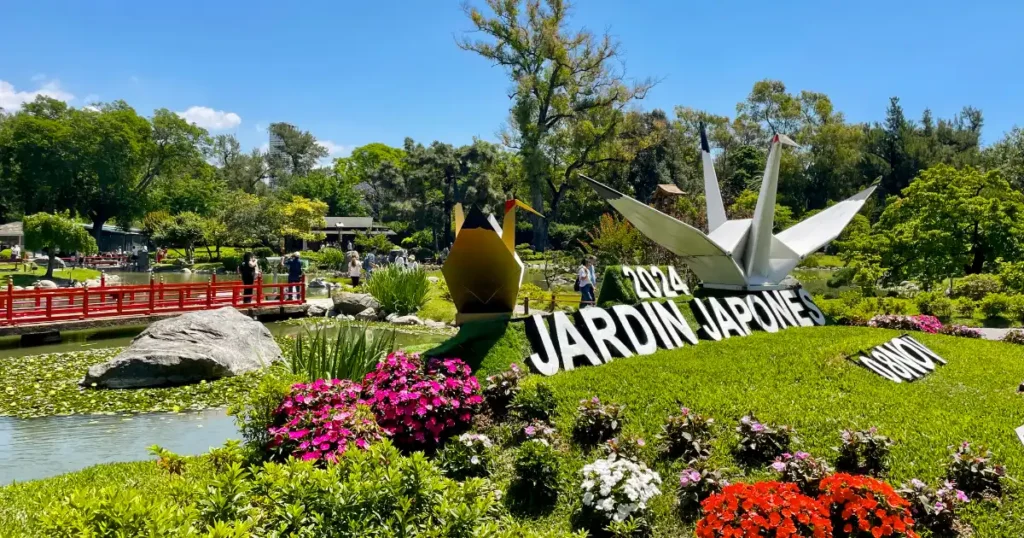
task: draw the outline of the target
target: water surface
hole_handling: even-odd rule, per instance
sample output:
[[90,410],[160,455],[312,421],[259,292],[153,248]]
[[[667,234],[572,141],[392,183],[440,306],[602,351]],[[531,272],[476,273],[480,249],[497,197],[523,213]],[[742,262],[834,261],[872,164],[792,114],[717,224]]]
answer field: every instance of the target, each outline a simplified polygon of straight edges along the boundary
[[232,418],[221,409],[212,409],[199,412],[142,414],[129,416],[80,415],[23,419],[0,417],[0,486],[13,482],[40,479],[82,469],[96,464],[153,459],[146,449],[155,443],[181,455],[198,455],[221,445],[227,440],[241,438]]

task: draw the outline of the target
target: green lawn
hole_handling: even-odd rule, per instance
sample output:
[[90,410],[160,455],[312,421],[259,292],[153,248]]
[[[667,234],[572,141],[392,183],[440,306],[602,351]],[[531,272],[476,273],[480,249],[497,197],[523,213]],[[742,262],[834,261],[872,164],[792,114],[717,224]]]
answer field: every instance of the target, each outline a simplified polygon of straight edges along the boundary
[[[624,433],[642,435],[648,442],[643,458],[663,475],[663,494],[654,501],[654,537],[691,536],[693,526],[680,520],[673,509],[673,492],[681,464],[658,460],[656,436],[666,416],[677,410],[680,402],[718,423],[710,464],[725,470],[731,480],[750,481],[772,477],[768,470],[743,471],[732,459],[731,450],[736,441],[734,430],[740,417],[752,411],[762,421],[795,426],[800,441],[798,448],[834,461],[833,447],[840,443],[840,431],[845,428],[866,429],[873,426],[896,441],[889,481],[897,485],[916,477],[933,483],[942,477],[948,457],[947,447],[965,440],[988,445],[1016,480],[1024,466],[1024,451],[1013,430],[1024,423],[1024,403],[1015,390],[1024,377],[1024,346],[920,334],[913,335],[950,362],[924,379],[908,384],[894,384],[844,359],[850,354],[883,342],[899,333],[892,331],[849,327],[795,328],[775,334],[758,333],[749,337],[710,342],[638,358],[620,359],[600,367],[583,367],[548,378],[532,375],[525,384],[546,383],[552,388],[559,403],[555,422],[561,435],[568,438],[579,400],[593,396],[626,406]],[[57,499],[73,485],[88,483],[116,486],[133,483],[159,493],[169,486],[154,474],[154,464],[98,466],[80,473],[0,489],[0,528],[31,529],[31,520],[45,498]],[[1010,481],[1001,503],[971,502],[963,516],[974,528],[976,537],[1024,536],[1024,504],[1017,481]],[[570,446],[560,459],[561,495],[551,514],[527,521],[528,526],[540,529],[569,530],[571,516],[580,506],[579,470],[599,456]],[[496,350],[481,365],[481,374],[526,351],[518,327],[492,342]],[[502,451],[492,478],[501,486],[509,482],[510,451]],[[487,432],[502,439],[501,427]]]
[[[14,285],[25,287],[33,285],[37,281],[42,279],[46,272],[45,267],[40,268],[30,271],[14,271],[11,265],[2,267],[9,270],[0,270],[0,283],[5,287],[9,276],[12,280]],[[63,269],[55,269],[53,273],[53,281],[59,284],[66,283],[69,279],[79,282],[100,277],[100,271],[85,268]]]

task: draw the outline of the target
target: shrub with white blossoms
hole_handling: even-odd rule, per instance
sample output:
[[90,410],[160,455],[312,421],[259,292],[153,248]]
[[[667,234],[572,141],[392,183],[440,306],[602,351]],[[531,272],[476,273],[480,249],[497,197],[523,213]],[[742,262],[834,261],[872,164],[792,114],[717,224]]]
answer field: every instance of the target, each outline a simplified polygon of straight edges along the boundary
[[646,465],[621,458],[613,454],[605,459],[600,459],[584,467],[582,471],[584,479],[581,486],[583,491],[583,503],[586,510],[602,519],[604,524],[624,521],[634,516],[641,517],[646,510],[648,501],[660,493],[661,478],[658,473],[650,469]]
[[492,441],[485,435],[473,433],[466,433],[448,442],[438,455],[438,463],[448,476],[459,480],[471,477],[487,476],[490,450],[493,446]]

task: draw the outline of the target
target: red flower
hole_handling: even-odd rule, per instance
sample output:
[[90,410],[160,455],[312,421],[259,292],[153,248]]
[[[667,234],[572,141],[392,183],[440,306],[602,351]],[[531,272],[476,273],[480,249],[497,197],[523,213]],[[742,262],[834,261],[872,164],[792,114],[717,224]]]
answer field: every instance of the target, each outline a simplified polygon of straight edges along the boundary
[[838,473],[824,478],[820,485],[821,493],[819,499],[830,511],[836,538],[880,538],[884,537],[905,538],[917,538],[910,510],[910,503],[898,495],[891,486],[877,479],[866,476]]
[[832,538],[832,527],[826,506],[814,499],[801,494],[796,485],[791,483],[763,482],[754,484],[734,484],[725,487],[721,493],[713,495],[703,501],[702,506],[705,516],[697,523],[696,534],[698,538],[743,537],[799,537]]

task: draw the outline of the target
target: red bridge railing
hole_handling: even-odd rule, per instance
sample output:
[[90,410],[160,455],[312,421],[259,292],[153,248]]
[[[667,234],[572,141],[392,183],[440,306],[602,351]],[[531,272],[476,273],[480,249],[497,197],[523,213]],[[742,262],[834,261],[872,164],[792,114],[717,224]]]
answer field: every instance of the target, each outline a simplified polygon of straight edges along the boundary
[[99,287],[14,290],[13,282],[9,279],[5,291],[0,294],[0,326],[5,326],[131,315],[149,315],[213,309],[231,306],[241,309],[304,304],[306,299],[305,275],[299,283],[264,283],[260,277],[251,286],[235,281],[218,283],[214,274],[208,283],[186,283],[166,284],[151,278],[150,284],[106,286],[103,278]]
[[[82,258],[82,265],[86,267],[105,268],[114,268],[126,266],[129,260],[129,255],[98,255],[94,256],[86,256]],[[61,259],[69,266],[77,266],[79,259],[74,257],[62,257]]]

